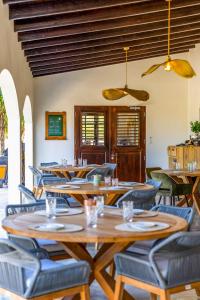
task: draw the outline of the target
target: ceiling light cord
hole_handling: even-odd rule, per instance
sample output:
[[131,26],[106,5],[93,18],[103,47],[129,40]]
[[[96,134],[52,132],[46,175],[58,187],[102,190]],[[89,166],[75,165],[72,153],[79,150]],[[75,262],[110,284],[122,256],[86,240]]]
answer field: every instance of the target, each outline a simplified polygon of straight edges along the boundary
[[170,43],[171,27],[171,0],[168,0],[168,60],[170,60]]
[[128,77],[127,71],[127,67],[128,55],[128,51],[126,48],[125,52],[126,62],[126,76],[125,74],[126,78],[125,85],[127,88],[127,75]]

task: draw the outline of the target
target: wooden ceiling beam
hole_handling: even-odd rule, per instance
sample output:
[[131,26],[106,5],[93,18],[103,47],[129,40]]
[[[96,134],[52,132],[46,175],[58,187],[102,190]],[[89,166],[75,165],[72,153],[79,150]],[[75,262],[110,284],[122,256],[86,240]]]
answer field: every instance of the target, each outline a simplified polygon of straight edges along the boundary
[[[140,26],[124,28],[117,29],[108,31],[104,31],[96,33],[92,33],[79,35],[66,36],[62,37],[45,39],[37,41],[27,42],[22,42],[22,49],[27,50],[45,47],[57,46],[61,45],[66,44],[80,43],[90,41],[102,40],[106,43],[108,39],[110,41],[116,39],[121,39],[125,37],[129,36],[129,38],[143,38],[157,36],[165,35],[167,31],[166,22],[160,22],[161,25],[153,27],[154,26],[149,26],[147,31],[147,26]],[[199,29],[200,31],[200,22],[194,23],[175,26],[172,26],[171,29],[172,34],[180,32],[186,32]]]
[[78,12],[103,8],[107,8],[115,6],[120,6],[126,4],[132,4],[137,3],[148,2],[151,0],[114,0],[116,1],[110,0],[95,0],[97,1],[91,0],[78,1],[68,0],[55,0],[49,1],[33,1],[29,5],[18,2],[17,4],[13,4],[14,1],[8,0],[3,3],[11,4],[10,7],[10,19],[19,19],[39,17],[48,16],[58,15],[60,14]]
[[[34,72],[33,71],[33,76],[35,77],[42,76],[51,75],[55,74],[68,72],[82,70],[91,68],[95,68],[103,66],[108,66],[108,64],[106,63],[100,64],[96,63],[96,65],[88,65],[84,67],[82,65],[81,69],[80,67],[74,68],[61,68],[57,70],[45,70]],[[156,54],[152,55],[143,56],[139,57],[139,56],[131,60],[132,61],[144,59],[157,57],[159,56],[166,55],[163,53],[157,53],[157,56]],[[121,63],[125,62],[122,60],[120,61],[118,61],[114,62],[114,61],[111,63],[112,65]],[[180,51],[174,51],[174,54],[183,53]],[[188,51],[187,49],[186,52]],[[147,67],[148,69],[148,66]]]
[[[122,48],[118,49],[114,49],[111,47],[105,51],[105,48],[100,48],[99,46],[97,50],[94,46],[94,48],[78,50],[70,52],[63,52],[51,54],[32,56],[28,56],[27,59],[28,62],[33,62],[47,60],[56,59],[58,58],[75,57],[79,59],[82,55],[82,57],[89,56],[93,54],[106,53],[108,50],[108,52],[112,51],[123,52]],[[162,42],[152,43],[145,45],[132,47],[130,51],[134,51],[142,49],[144,50],[147,49],[157,48],[155,47],[163,46],[167,47],[167,42],[160,41]],[[200,42],[200,39],[196,40],[188,40],[185,39],[181,40],[171,41],[171,47],[178,46],[182,46],[186,45],[189,46],[189,45],[193,45]]]
[[[167,20],[167,16],[166,12],[155,13],[145,14],[138,16],[129,17],[125,18],[120,18],[112,20],[102,21],[82,24],[78,24],[73,26],[60,27],[56,28],[52,28],[40,30],[36,30],[24,32],[18,32],[18,41],[29,41],[60,36],[64,36],[89,32],[97,32],[103,30],[109,30],[124,27],[134,26],[138,26],[146,23],[146,27],[153,25],[150,23],[157,22]],[[171,17],[172,21],[172,27],[173,25],[173,20],[178,18],[189,17],[197,17],[199,22],[200,12],[200,5],[196,5],[195,8],[191,7],[180,9],[175,9]]]
[[[65,67],[66,69],[66,65],[68,67],[82,66],[89,65],[93,64],[94,66],[97,62],[97,60],[96,59],[92,59],[90,60],[81,61],[77,60],[78,61],[65,62],[54,64],[50,64],[43,66],[37,66],[31,67],[31,71],[33,72],[37,71],[55,69]],[[129,53],[128,57],[128,61],[130,61],[138,57],[142,57],[142,55],[146,56],[147,55],[156,55],[160,53],[165,53],[163,52],[167,50],[160,50],[154,49],[154,51],[150,50],[146,51],[146,53],[138,53],[140,52],[134,53],[136,52]],[[105,63],[112,64],[113,61],[124,61],[125,63],[125,58],[124,54],[119,56],[99,58],[98,60],[98,64]],[[180,51],[185,52],[189,50],[187,47],[185,47],[181,49],[175,48],[174,50],[172,47],[171,51]]]
[[18,4],[23,3],[26,4],[24,3],[32,4],[40,2],[39,3],[49,2],[49,0],[3,0],[3,3],[6,4],[12,5],[13,4]]
[[[123,36],[115,38],[98,40],[91,41],[79,43],[59,45],[60,46],[45,47],[34,49],[24,50],[25,56],[31,56],[47,54],[60,52],[67,51],[73,51],[78,49],[82,49],[96,47],[102,47],[106,49],[107,47],[112,46],[113,49],[121,48],[125,45],[135,46],[158,42],[161,41],[167,41],[167,33],[165,30],[165,34],[158,36],[148,36],[148,34],[135,35]],[[192,37],[197,39],[200,38],[200,29],[178,33],[171,33],[171,40],[178,39],[188,38]]]
[[[108,59],[108,58],[112,59],[116,58],[117,59],[121,59],[125,57],[123,51],[109,51],[111,52],[93,54],[85,56],[81,56],[80,58],[74,57],[68,57],[64,58],[47,60],[43,60],[35,62],[30,62],[29,64],[30,68],[40,67],[53,65],[62,64],[74,63],[76,62],[80,63],[85,62],[96,61],[100,59]],[[150,52],[163,51],[167,52],[167,47],[165,46],[161,46],[159,47],[152,48],[146,49],[140,49],[136,51],[135,50],[131,51],[130,49],[128,57],[135,55],[145,55]],[[184,52],[185,49],[188,49],[195,48],[195,45],[187,44],[186,42],[186,44],[179,46],[181,45],[171,47],[171,51],[177,50],[181,50]]]
[[[138,18],[138,15],[146,14],[153,13],[159,13],[164,12],[167,16],[167,9],[168,7],[166,1],[160,0],[155,0],[151,2],[147,2],[136,4],[132,4],[124,5],[103,9],[83,11],[78,13],[66,14],[61,15],[57,16],[53,16],[37,18],[33,18],[22,20],[16,20],[14,25],[15,31],[20,32],[50,28],[65,26],[69,26],[86,23],[91,23],[96,21],[100,21],[115,20],[113,19],[135,16]],[[200,0],[183,0],[181,1],[174,1],[172,8],[172,15],[176,13],[176,9],[186,8],[194,10],[200,10],[199,8]],[[29,9],[29,6],[26,7]]]

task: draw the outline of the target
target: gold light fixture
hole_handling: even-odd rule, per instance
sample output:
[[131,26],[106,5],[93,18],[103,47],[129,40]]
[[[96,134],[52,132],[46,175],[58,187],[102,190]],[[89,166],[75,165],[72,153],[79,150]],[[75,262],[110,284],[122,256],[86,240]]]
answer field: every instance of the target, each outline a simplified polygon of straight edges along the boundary
[[101,91],[104,98],[111,101],[113,100],[117,100],[128,95],[129,95],[141,101],[146,101],[149,99],[149,95],[146,91],[140,90],[129,89],[127,83],[127,71],[128,53],[129,47],[124,47],[125,54],[126,58],[126,80],[125,87],[123,88],[112,88]]
[[156,64],[150,67],[146,72],[142,74],[142,77],[146,75],[150,74],[156,70],[161,66],[163,66],[165,71],[173,71],[179,75],[185,78],[191,78],[196,75],[195,72],[188,61],[187,60],[175,59],[172,60],[170,56],[170,44],[171,24],[171,1],[173,0],[166,0],[164,1],[168,2],[168,53],[167,60],[164,62],[160,64]]

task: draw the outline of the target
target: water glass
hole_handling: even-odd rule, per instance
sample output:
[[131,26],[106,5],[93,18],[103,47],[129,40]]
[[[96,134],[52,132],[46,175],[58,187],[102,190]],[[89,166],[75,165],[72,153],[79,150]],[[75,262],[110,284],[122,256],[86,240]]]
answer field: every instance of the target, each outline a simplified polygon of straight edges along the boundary
[[82,158],[78,158],[78,166],[81,167],[82,165]]
[[87,159],[83,159],[82,164],[84,167],[87,167]]
[[112,186],[118,186],[119,182],[118,178],[113,178],[112,181]]
[[194,172],[197,168],[197,162],[195,161],[192,162],[192,168]]
[[111,186],[111,176],[108,176],[104,177],[104,180],[105,186]]
[[94,186],[98,186],[101,182],[101,175],[95,174],[97,175],[93,175],[93,184]]
[[46,214],[49,219],[55,219],[56,217],[56,198],[54,197],[47,197],[46,200]]
[[78,160],[74,159],[73,164],[74,167],[78,166],[77,165],[77,161]]
[[175,168],[176,170],[180,170],[180,163],[178,162],[175,163]]
[[97,215],[99,216],[103,216],[104,214],[104,196],[96,196],[98,197],[94,197],[95,202],[96,200]]
[[132,222],[133,218],[133,201],[123,201],[123,218],[125,222]]
[[97,213],[97,209],[96,205],[89,205],[85,207],[86,219],[86,223],[87,227],[94,228],[98,227],[97,226],[97,219],[98,215]]

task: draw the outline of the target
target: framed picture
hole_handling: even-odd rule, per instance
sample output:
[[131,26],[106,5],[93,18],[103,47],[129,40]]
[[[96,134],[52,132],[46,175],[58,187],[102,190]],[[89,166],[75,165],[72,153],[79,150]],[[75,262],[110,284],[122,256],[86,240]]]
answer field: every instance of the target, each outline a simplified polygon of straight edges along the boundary
[[66,140],[66,112],[50,112],[46,111],[45,114],[45,139],[48,140]]

